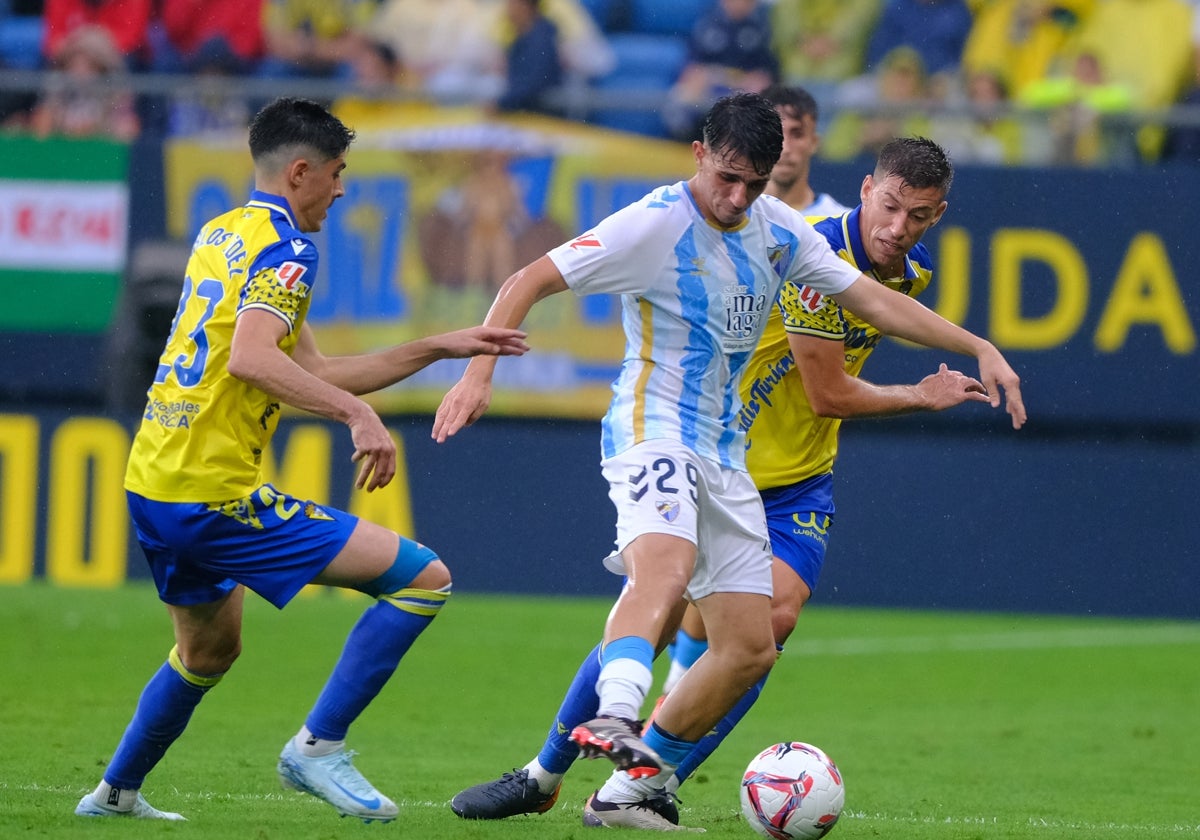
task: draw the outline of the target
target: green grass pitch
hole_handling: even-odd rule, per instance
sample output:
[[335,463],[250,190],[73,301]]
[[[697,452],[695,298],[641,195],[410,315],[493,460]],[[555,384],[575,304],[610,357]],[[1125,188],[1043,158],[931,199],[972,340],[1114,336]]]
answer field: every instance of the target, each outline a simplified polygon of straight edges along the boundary
[[[162,663],[171,644],[167,617],[149,587],[136,583],[114,591],[67,590],[39,584],[0,588],[0,838],[180,838],[512,838],[554,840],[595,836],[580,824],[582,800],[609,774],[604,762],[579,762],[568,777],[558,806],[547,814],[491,823],[460,822],[446,806],[455,791],[523,764],[534,755],[578,660],[594,644],[609,606],[608,600],[456,595],[349,736],[359,768],[402,806],[396,823],[370,826],[339,817],[322,802],[280,789],[273,769],[278,750],[300,725],[366,599],[324,592],[300,598],[282,613],[248,596],[244,655],[225,681],[211,693],[143,790],[152,804],[187,815],[183,824],[78,819],[71,813],[80,796],[95,785],[148,676]],[[682,792],[682,822],[708,828],[708,838],[754,838],[737,811],[737,779],[756,751],[781,739],[807,740],[830,752],[847,779],[847,809],[831,837],[918,840],[1030,840],[1200,837],[1200,623],[1161,621],[837,609],[817,604],[804,615],[758,706]]]

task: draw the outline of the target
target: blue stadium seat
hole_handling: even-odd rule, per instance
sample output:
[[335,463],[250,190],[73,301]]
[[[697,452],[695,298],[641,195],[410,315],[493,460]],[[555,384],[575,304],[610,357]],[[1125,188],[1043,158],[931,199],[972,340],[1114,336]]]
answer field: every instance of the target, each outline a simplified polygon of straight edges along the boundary
[[650,34],[685,36],[689,35],[697,19],[715,6],[717,0],[630,0],[630,17],[633,31]]
[[[616,56],[617,64],[615,71],[595,83],[595,87],[603,91],[626,91],[639,94],[666,94],[678,77],[686,61],[687,49],[684,39],[677,36],[636,33],[614,33],[609,35],[609,42]],[[655,136],[667,136],[658,110],[639,108],[603,108],[593,112],[588,121],[598,125]]]
[[43,19],[39,16],[5,16],[0,19],[0,61],[3,65],[11,68],[31,70],[39,67],[41,63],[41,46],[43,38]]

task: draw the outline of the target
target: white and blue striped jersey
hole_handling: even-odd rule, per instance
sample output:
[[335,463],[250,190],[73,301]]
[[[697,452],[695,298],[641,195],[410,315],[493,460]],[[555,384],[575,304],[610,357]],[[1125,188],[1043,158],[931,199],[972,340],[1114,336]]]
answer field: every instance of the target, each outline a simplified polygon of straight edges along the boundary
[[739,382],[743,368],[757,344],[782,283],[789,280],[829,295],[845,290],[861,273],[839,259],[799,212],[766,195],[753,204],[740,228],[725,231],[706,222],[685,181],[658,189],[600,222],[595,228],[550,251],[548,255],[575,294],[620,294],[626,343],[621,371],[613,386],[614,396],[602,423],[602,457],[609,458],[644,440],[665,438],[680,441],[701,456],[731,468],[745,470],[744,433],[738,426]]

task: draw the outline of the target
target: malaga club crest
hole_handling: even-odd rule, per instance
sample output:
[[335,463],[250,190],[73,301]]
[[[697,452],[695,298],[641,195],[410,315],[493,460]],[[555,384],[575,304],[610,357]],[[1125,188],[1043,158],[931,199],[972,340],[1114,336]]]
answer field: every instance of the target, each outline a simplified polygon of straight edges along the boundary
[[656,510],[666,522],[673,522],[677,519],[680,509],[680,505],[678,501],[672,500],[661,500],[656,502]]

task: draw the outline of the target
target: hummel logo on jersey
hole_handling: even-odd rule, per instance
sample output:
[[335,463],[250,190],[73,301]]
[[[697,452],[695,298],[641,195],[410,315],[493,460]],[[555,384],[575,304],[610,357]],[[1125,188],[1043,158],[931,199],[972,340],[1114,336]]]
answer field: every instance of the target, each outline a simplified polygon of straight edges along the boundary
[[300,239],[293,239],[290,243],[295,255],[298,255],[304,251],[307,246],[306,242]]
[[604,249],[605,246],[593,232],[589,232],[579,236],[568,245],[573,250],[596,248],[594,249]]

